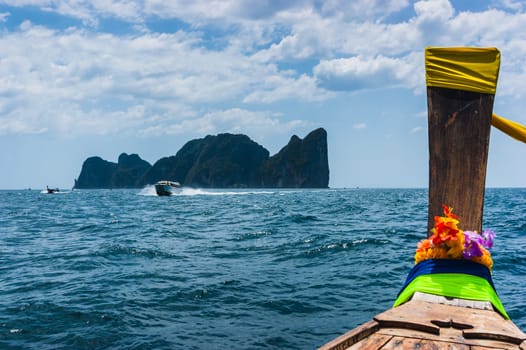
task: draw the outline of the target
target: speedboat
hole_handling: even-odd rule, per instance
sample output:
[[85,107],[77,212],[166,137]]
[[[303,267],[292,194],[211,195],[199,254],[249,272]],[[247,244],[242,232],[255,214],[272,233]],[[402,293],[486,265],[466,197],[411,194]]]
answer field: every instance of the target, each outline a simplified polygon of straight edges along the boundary
[[47,185],[46,188],[48,194],[52,194],[60,191],[59,190],[58,188],[49,188]]
[[155,189],[158,196],[169,196],[180,191],[181,190],[181,186],[179,182],[169,181],[165,180],[161,180],[154,184]]

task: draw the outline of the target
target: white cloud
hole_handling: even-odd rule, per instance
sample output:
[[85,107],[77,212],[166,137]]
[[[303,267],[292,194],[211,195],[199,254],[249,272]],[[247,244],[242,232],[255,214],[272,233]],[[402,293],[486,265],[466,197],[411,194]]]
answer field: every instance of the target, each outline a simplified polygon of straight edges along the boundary
[[358,124],[354,124],[353,127],[355,129],[365,129],[367,127],[366,123],[356,123]]
[[[174,121],[196,115],[195,106],[198,110],[223,102],[227,107],[247,103],[270,103],[285,99],[320,100],[325,94],[316,87],[315,81],[310,77],[279,70],[273,65],[259,63],[251,58],[233,50],[216,51],[207,49],[199,36],[192,33],[179,32],[172,34],[145,33],[138,36],[118,36],[102,33],[96,34],[79,29],[69,29],[63,32],[54,30],[25,21],[20,27],[20,31],[7,33],[0,38],[0,111],[5,112],[0,116],[1,132],[41,132],[43,127],[51,132],[78,133],[119,133],[135,129],[145,134],[160,117]],[[139,119],[136,114],[136,106],[143,108]]]
[[412,128],[409,132],[409,134],[413,134],[421,132],[425,130],[423,127],[419,126]]
[[298,78],[276,74],[264,76],[260,84],[253,89],[255,90],[243,99],[243,102],[248,103],[253,103],[257,102],[264,103],[272,103],[281,100],[292,99],[296,99],[308,101],[319,101],[324,100],[330,97],[330,93],[319,89],[316,84],[316,82],[313,78],[306,75],[302,75]]
[[[362,0],[358,1],[330,0],[322,2],[311,0],[280,2],[239,0],[215,1],[182,0],[172,1],[150,0],[139,1],[109,0],[84,1],[74,0],[5,0],[4,4],[11,7],[38,6],[43,10],[80,19],[87,27],[59,30],[26,20],[15,30],[4,29],[0,42],[0,133],[21,132],[77,132],[81,130],[92,133],[134,132],[145,135],[156,129],[157,122],[172,133],[192,127],[201,130],[221,130],[220,123],[229,130],[229,121],[223,116],[212,123],[205,112],[213,109],[215,118],[223,111],[230,116],[241,105],[245,121],[253,106],[269,108],[278,102],[312,103],[329,99],[339,91],[400,87],[422,92],[424,88],[423,50],[426,45],[444,46],[478,45],[499,47],[503,53],[498,94],[526,97],[526,88],[522,82],[526,76],[526,41],[517,35],[526,25],[526,16],[516,2],[504,1],[500,9],[492,8],[477,12],[459,12],[448,0],[425,0],[415,2],[411,8],[407,0]],[[96,27],[102,19],[116,19],[134,24],[145,30],[125,35],[97,32]],[[147,30],[147,22],[159,18],[183,20],[187,25],[175,33],[157,33]],[[0,24],[8,23],[14,17],[8,13],[0,14]]]
[[454,10],[449,0],[423,0],[421,1],[417,1],[414,5],[414,9],[416,14],[417,22],[441,22],[449,20],[454,14]]
[[243,133],[256,135],[256,140],[258,135],[270,133],[282,133],[287,134],[296,128],[306,126],[307,122],[299,120],[284,121],[280,120],[280,115],[269,112],[261,112],[253,111],[237,108],[207,112],[200,116],[181,120],[176,122],[167,119],[164,123],[158,123],[154,126],[149,127],[142,132],[142,136],[157,136],[165,134],[169,135],[184,134],[182,135],[195,134],[212,134],[222,132],[239,133]]
[[92,0],[90,1],[86,1],[86,4],[90,4],[93,8],[94,12],[101,13],[107,13],[112,15],[119,19],[126,20],[132,22],[141,22],[143,19],[143,14],[142,1],[116,0]]
[[417,88],[418,79],[414,79],[415,76],[421,76],[421,73],[415,64],[415,57],[411,56],[400,58],[392,58],[383,56],[371,57],[373,58],[357,56],[359,57],[343,58],[331,60],[322,60],[314,69],[314,74],[322,86],[331,90],[355,90],[379,88],[386,88],[398,86],[404,86],[412,88]]
[[155,15],[164,18],[179,18],[197,22],[208,20],[232,21],[237,22],[249,20],[264,20],[279,16],[284,13],[301,11],[303,8],[312,8],[312,1],[306,0],[274,1],[231,0],[204,0],[200,1],[184,0],[162,1],[164,0],[146,0],[144,7],[146,13]]
[[503,7],[517,11],[523,11],[524,7],[524,5],[523,1],[519,0],[520,1],[510,0],[500,0],[501,3]]
[[2,3],[9,6],[18,7],[25,7],[27,6],[38,7],[43,11],[56,13],[65,16],[77,19],[81,21],[86,25],[95,27],[98,26],[100,18],[106,18],[110,17],[132,22],[142,22],[144,18],[144,14],[142,6],[142,1],[114,0],[3,0]]
[[8,18],[11,14],[8,12],[4,12],[6,13],[0,13],[0,23],[5,22],[6,22]]
[[380,21],[397,12],[403,9],[409,5],[409,0],[356,0],[352,1],[344,0],[326,0],[320,3],[322,3],[320,12],[325,16],[335,17],[339,17],[346,20],[369,21],[375,22]]

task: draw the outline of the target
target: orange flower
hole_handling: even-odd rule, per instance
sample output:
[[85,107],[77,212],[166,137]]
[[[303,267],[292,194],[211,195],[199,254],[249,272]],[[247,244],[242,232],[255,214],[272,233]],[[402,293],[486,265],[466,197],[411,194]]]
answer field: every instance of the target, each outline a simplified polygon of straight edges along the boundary
[[456,240],[458,235],[460,231],[457,226],[459,222],[458,220],[451,217],[441,217],[435,216],[435,228],[432,230],[433,234],[431,237],[433,244],[437,246],[449,240]]
[[426,239],[424,240],[423,240],[417,244],[417,252],[421,252],[427,250],[427,249],[432,247],[432,245],[431,240],[427,239]]
[[444,212],[445,215],[450,218],[456,219],[458,222],[459,218],[456,215],[452,213],[453,209],[452,207],[448,207],[447,205],[443,204],[442,205]]
[[[417,264],[422,261],[430,259],[460,259],[465,258],[465,232],[458,227],[459,219],[453,212],[452,208],[443,204],[444,216],[435,216],[435,225],[431,232],[431,236],[427,239],[420,241],[417,245],[415,256],[415,263]],[[470,259],[486,266],[491,270],[493,263],[489,251],[481,247],[483,252],[482,256],[471,257]]]

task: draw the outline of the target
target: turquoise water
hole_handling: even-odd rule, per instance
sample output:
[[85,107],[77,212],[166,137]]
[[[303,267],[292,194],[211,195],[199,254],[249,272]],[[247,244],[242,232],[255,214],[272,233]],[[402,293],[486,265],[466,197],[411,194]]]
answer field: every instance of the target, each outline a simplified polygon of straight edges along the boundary
[[[64,192],[50,195],[35,191],[0,191],[0,349],[313,349],[390,307],[413,264],[412,256],[417,242],[426,236],[427,189],[246,190],[234,191],[187,189],[177,196],[156,197],[152,187],[141,190],[91,190]],[[526,329],[525,287],[523,280],[526,270],[526,189],[488,189],[486,193],[484,228],[492,228],[498,235],[493,249],[495,286],[512,320],[522,329]]]

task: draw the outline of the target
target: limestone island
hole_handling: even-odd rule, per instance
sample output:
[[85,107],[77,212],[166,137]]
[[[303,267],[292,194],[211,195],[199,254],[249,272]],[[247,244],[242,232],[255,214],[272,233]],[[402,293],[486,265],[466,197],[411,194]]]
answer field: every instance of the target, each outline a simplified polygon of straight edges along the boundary
[[329,176],[327,145],[327,132],[322,128],[318,128],[302,139],[295,135],[290,140],[277,154],[269,157],[269,151],[245,135],[225,133],[192,140],[188,142],[173,156],[161,158],[152,165],[135,154],[122,153],[118,159],[118,163],[107,161],[97,156],[90,157],[84,161],[80,174],[74,185],[75,189],[141,188],[161,180],[178,181],[182,186],[202,188],[328,188]]

